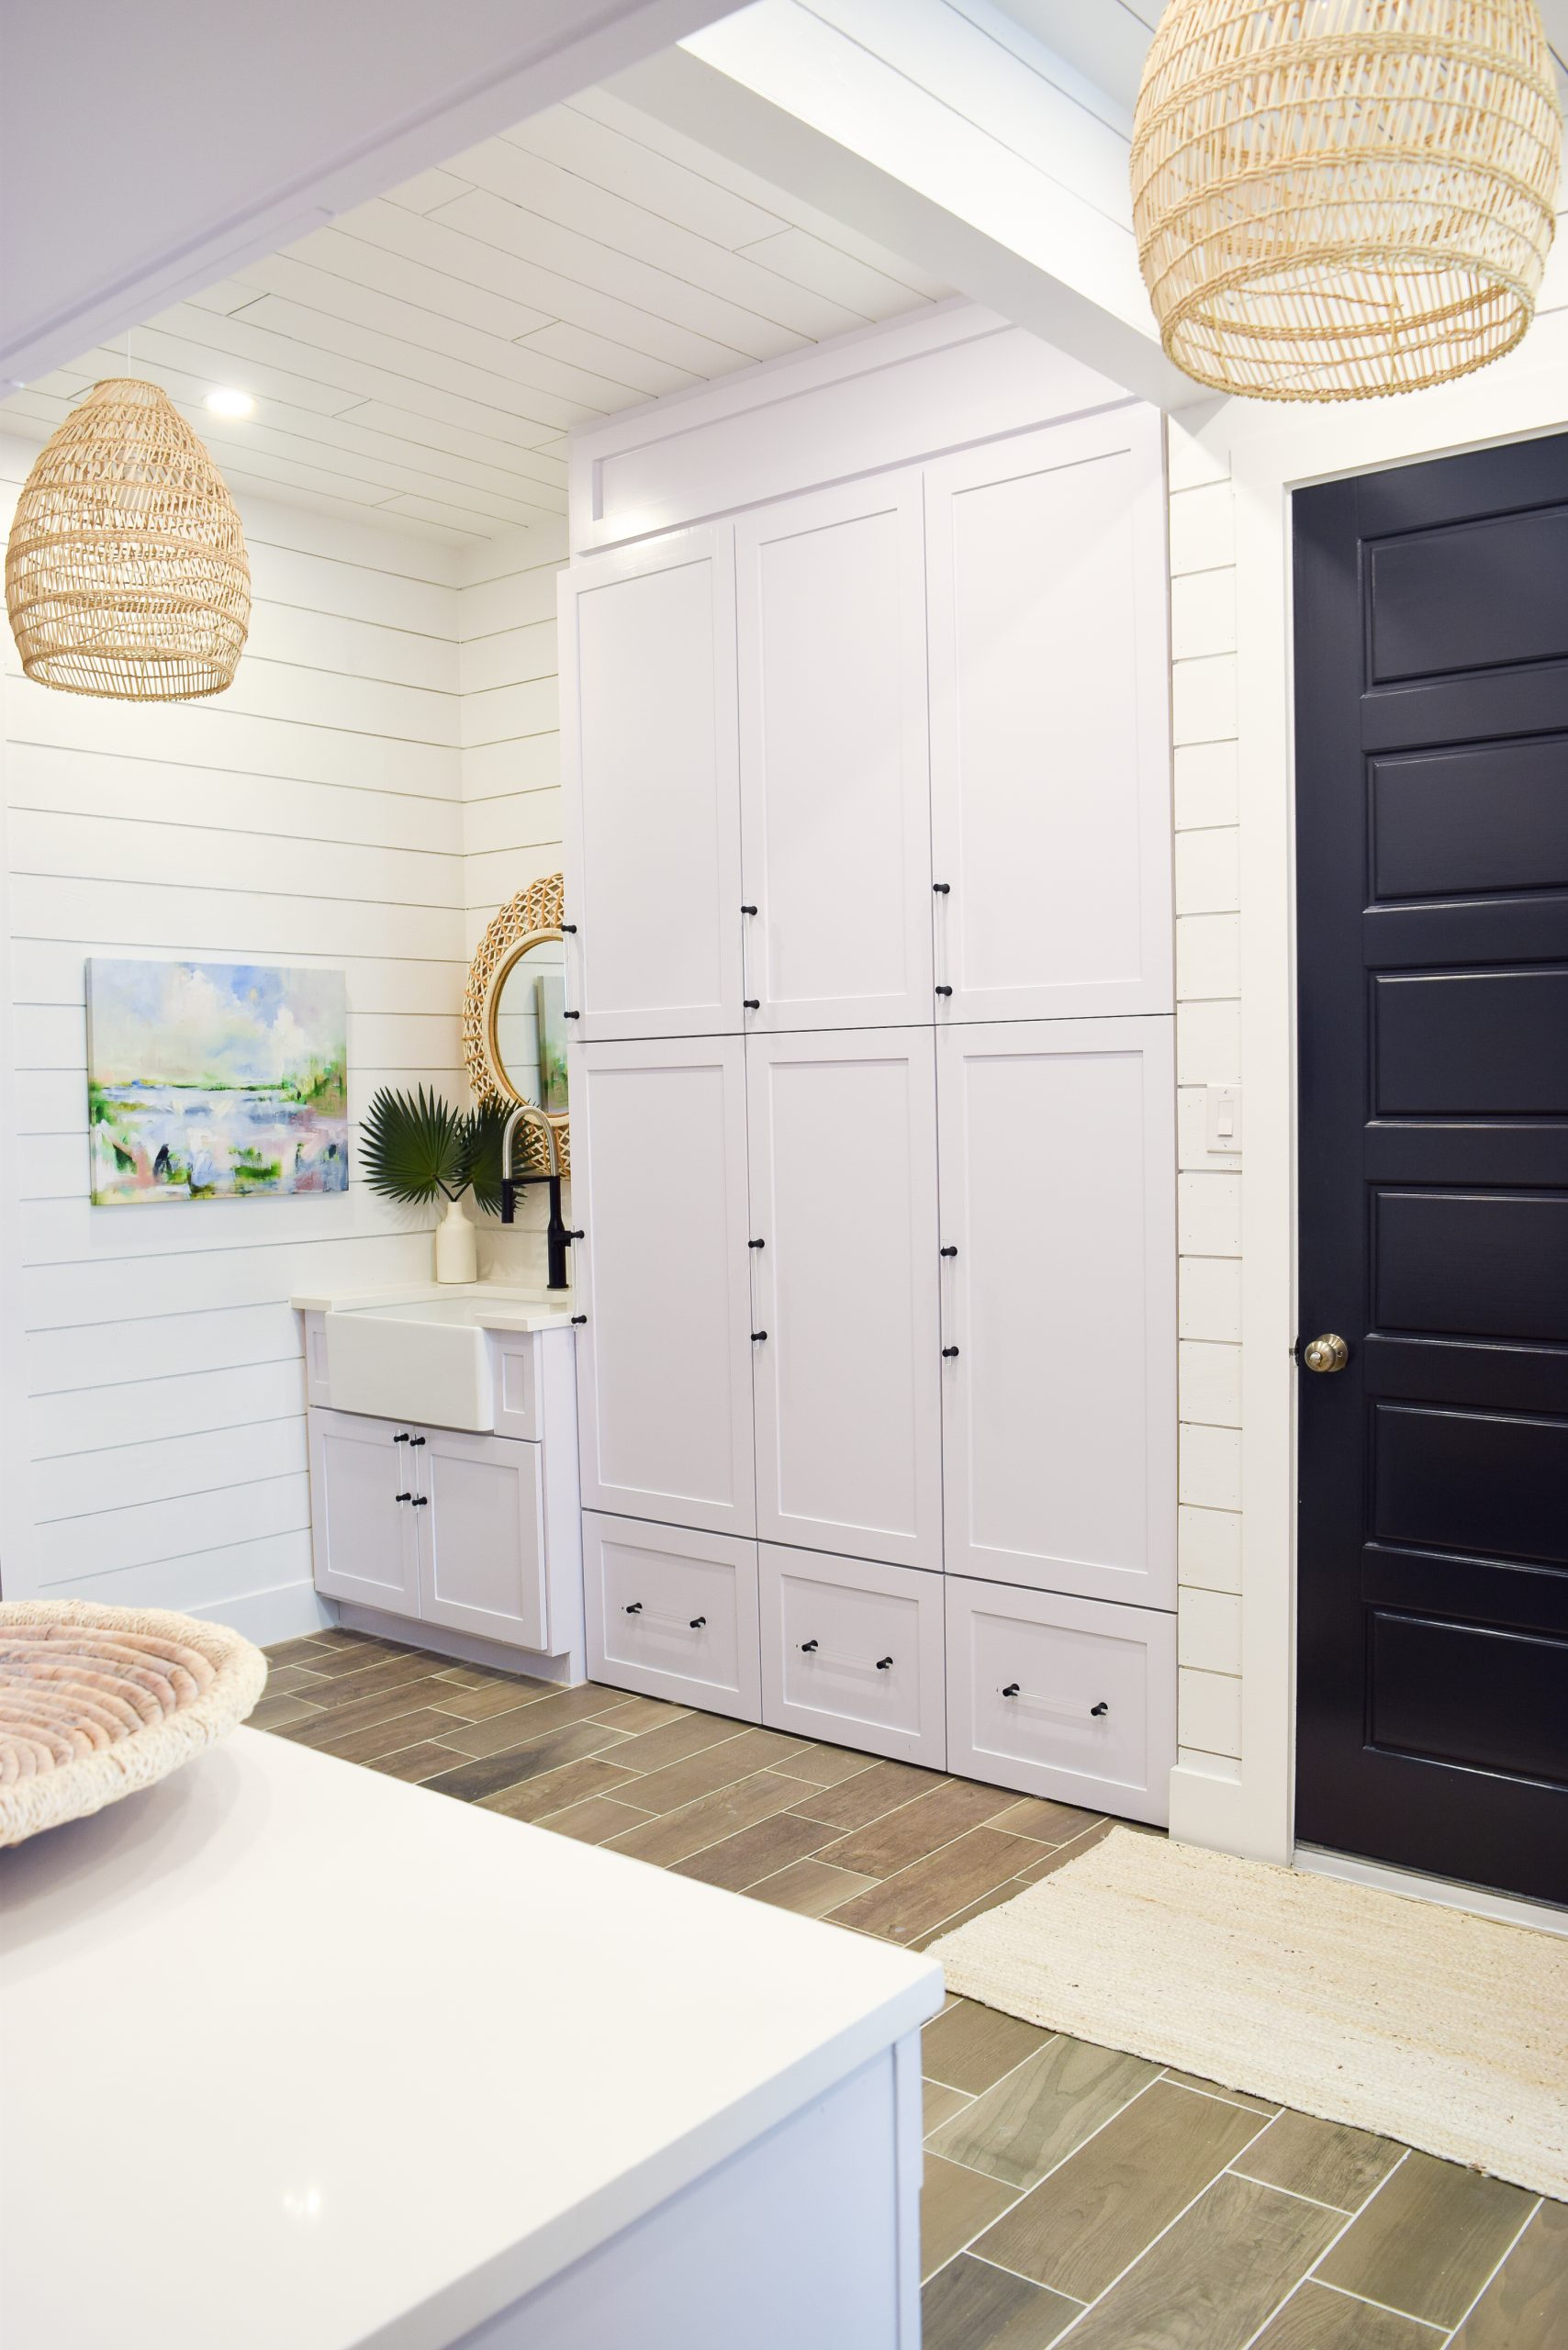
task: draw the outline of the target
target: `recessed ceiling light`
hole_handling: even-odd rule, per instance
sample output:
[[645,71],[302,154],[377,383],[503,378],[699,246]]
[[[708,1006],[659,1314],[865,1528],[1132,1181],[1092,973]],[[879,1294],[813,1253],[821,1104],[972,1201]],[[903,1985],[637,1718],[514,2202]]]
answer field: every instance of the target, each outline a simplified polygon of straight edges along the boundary
[[205,405],[212,411],[221,416],[231,418],[242,418],[252,413],[255,404],[252,396],[237,388],[221,387],[212,391],[207,396]]

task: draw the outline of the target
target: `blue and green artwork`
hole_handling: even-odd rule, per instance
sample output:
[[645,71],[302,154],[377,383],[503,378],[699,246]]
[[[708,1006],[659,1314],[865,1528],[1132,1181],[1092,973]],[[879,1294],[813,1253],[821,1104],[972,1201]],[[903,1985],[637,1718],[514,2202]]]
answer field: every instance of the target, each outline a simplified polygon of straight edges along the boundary
[[345,981],[341,971],[224,964],[91,958],[86,968],[91,1198],[96,1205],[343,1192],[348,1184]]

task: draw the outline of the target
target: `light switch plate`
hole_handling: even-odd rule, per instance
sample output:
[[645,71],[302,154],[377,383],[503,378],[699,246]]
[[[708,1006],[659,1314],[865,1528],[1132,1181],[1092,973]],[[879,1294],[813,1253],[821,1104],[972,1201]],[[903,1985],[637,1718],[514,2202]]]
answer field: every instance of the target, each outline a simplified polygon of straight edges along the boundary
[[1210,1086],[1205,1089],[1205,1147],[1211,1153],[1239,1155],[1241,1148],[1242,1103],[1240,1086]]

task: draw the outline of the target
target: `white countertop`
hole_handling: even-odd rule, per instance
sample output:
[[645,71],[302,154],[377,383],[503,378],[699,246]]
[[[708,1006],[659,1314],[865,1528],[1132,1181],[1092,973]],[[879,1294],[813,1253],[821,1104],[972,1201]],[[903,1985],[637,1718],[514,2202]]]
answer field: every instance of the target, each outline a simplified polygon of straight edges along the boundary
[[481,1328],[523,1332],[569,1326],[573,1305],[569,1290],[552,1297],[517,1286],[482,1281],[471,1284],[427,1281],[376,1288],[291,1294],[290,1306],[303,1312],[368,1312],[410,1304],[463,1303],[465,1318]]
[[923,2022],[941,2004],[940,1971],[930,1962],[244,1729],[158,1786],[0,1855],[0,2336],[29,2350],[436,2350],[563,2269]]

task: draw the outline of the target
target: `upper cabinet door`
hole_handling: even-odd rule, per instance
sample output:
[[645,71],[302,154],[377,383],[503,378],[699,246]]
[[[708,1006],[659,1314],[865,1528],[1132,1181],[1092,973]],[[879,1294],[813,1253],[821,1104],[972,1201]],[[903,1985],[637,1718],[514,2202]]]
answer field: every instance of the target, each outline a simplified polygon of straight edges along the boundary
[[1176,1314],[1174,1095],[1170,1021],[1149,1018],[968,1027],[937,1036],[943,1248],[954,1252],[943,1266],[946,1563],[951,1573],[1162,1609],[1175,1603]]
[[1166,549],[1159,417],[1132,406],[957,454],[926,469],[935,884],[939,1020],[963,1021],[1169,1012],[1173,1002]]
[[561,583],[561,722],[567,911],[577,928],[573,963],[579,1039],[737,1033],[741,1024],[741,897],[735,699],[733,532],[727,525],[689,532],[573,565]]
[[744,1042],[738,1038],[588,1046],[576,1058],[573,1073],[574,1210],[586,1236],[574,1251],[576,1300],[579,1314],[578,1406],[583,1505],[723,1534],[755,1533],[747,1223]]
[[933,1015],[931,884],[923,526],[919,474],[912,471],[790,500],[743,518],[736,526],[745,979],[748,1028],[771,1031],[928,1023]]
[[755,1346],[758,1532],[767,1540],[935,1570],[942,1565],[935,1035],[928,1028],[750,1039],[746,1044],[756,1326],[768,1335]]

